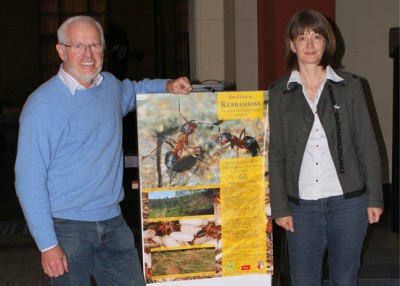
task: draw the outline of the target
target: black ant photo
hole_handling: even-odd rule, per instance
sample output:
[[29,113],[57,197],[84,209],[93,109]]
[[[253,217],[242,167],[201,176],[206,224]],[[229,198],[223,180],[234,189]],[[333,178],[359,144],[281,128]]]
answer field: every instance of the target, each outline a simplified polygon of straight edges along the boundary
[[228,132],[223,132],[221,135],[220,133],[219,137],[214,141],[222,147],[222,149],[228,148],[230,145],[231,149],[236,148],[237,153],[237,157],[239,157],[239,149],[245,149],[250,152],[252,157],[259,155],[261,155],[261,151],[258,143],[256,139],[250,136],[245,135],[245,128],[243,128],[239,136],[240,137],[235,136]]
[[[182,172],[191,168],[197,163],[197,159],[203,163],[208,164],[208,163],[200,158],[199,157],[202,153],[202,146],[188,146],[188,136],[185,136],[185,133],[180,133],[176,142],[173,138],[168,138],[164,139],[164,143],[168,144],[172,148],[167,152],[166,152],[164,161],[165,165],[169,171],[170,181],[170,185],[172,184],[173,172]],[[197,154],[188,151],[190,150],[194,150],[198,149],[200,152]],[[185,150],[189,155],[185,156],[184,155]]]
[[[196,120],[188,120],[181,112],[180,96],[178,94],[178,112],[180,117],[184,119],[185,123],[182,124],[179,129],[179,133],[176,140],[169,136],[165,139],[166,135],[164,132],[158,133],[158,136],[165,137],[159,140],[158,145],[147,155],[141,158],[145,159],[152,155],[155,151],[160,149],[165,142],[170,148],[165,154],[164,161],[158,160],[157,164],[163,164],[166,166],[169,176],[169,185],[174,185],[174,179],[178,173],[190,170],[196,165],[198,161],[205,165],[210,165],[203,157],[209,156],[204,152],[203,145],[209,149],[211,144],[217,145],[216,143],[205,135],[197,130],[199,125],[205,125],[211,128],[219,128],[216,126],[209,123],[200,122]],[[189,138],[195,133],[205,140],[196,139],[197,144],[191,144]],[[160,166],[157,166],[157,172],[159,177],[158,186],[162,187],[162,182],[161,178],[163,173]],[[161,152],[157,152],[160,157]],[[193,170],[194,173],[197,170]]]

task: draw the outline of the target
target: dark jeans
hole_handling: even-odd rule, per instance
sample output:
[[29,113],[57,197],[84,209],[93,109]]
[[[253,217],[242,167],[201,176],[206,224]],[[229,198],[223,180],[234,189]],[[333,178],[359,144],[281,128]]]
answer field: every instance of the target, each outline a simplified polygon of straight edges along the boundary
[[342,196],[338,196],[317,200],[300,200],[300,205],[290,204],[292,214],[294,219],[294,233],[287,232],[289,252],[292,286],[318,286],[322,285],[322,275],[324,254],[326,249],[328,250],[329,276],[329,286],[356,286],[360,264],[362,246],[368,225],[368,218],[365,194],[358,197],[350,199],[346,199]]
[[89,222],[68,220],[55,218],[54,223],[59,242],[66,255],[69,268],[69,272],[57,278],[51,279],[51,284],[55,286],[91,286],[90,278],[92,274],[95,278],[98,286],[145,286],[143,275],[136,248],[135,249],[133,234],[121,215],[117,217],[109,220],[97,222]]

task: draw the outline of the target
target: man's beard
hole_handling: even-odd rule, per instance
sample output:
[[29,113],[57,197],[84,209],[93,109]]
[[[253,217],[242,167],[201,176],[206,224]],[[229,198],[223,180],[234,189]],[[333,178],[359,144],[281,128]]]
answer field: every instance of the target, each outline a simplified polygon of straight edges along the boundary
[[96,72],[92,75],[83,75],[81,74],[68,63],[68,61],[65,61],[65,63],[71,73],[72,73],[73,77],[79,81],[86,82],[84,83],[89,83],[93,81],[101,71],[102,67],[103,61],[101,63]]

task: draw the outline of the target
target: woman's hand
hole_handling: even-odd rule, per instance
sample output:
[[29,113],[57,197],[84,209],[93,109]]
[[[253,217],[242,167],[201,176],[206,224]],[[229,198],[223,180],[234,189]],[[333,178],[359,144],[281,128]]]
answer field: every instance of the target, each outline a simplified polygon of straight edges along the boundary
[[380,217],[383,212],[383,209],[379,208],[369,208],[367,209],[368,213],[368,219],[370,224],[376,223],[379,222]]
[[293,217],[291,216],[286,216],[288,217],[283,217],[275,219],[275,223],[286,230],[287,231],[294,232]]

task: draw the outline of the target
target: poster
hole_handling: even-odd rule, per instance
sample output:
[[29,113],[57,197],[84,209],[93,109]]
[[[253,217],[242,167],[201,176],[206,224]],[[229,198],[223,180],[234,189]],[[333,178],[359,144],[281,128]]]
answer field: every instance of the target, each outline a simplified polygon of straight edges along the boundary
[[137,94],[137,112],[139,159],[139,183],[141,199],[142,224],[143,268],[147,285],[203,285],[206,278],[208,285],[266,285],[270,282],[273,269],[272,240],[272,223],[270,217],[267,158],[269,133],[268,120],[268,94],[264,91],[253,91],[235,92],[228,91],[213,93],[193,93],[189,95],[161,94]]

